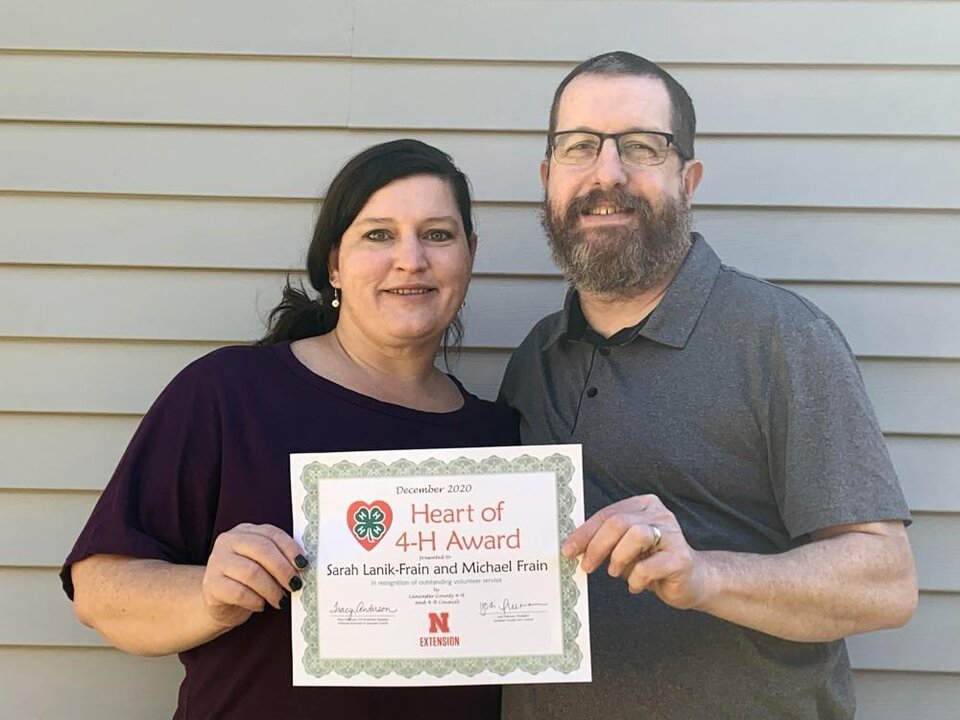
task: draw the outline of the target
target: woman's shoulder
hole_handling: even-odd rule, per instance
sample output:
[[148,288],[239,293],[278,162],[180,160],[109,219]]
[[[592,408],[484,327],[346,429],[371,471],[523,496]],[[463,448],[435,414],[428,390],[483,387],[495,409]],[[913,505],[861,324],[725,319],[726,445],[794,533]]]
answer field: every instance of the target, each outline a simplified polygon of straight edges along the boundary
[[470,415],[477,423],[488,427],[497,428],[503,436],[497,444],[519,444],[519,436],[518,431],[519,419],[515,410],[503,404],[481,398],[463,386],[460,380],[451,374],[451,379],[456,383],[464,397],[467,404],[472,411]]
[[213,375],[218,376],[235,371],[244,371],[270,369],[281,366],[279,349],[278,345],[228,345],[213,350],[199,357],[187,365],[184,370],[199,375]]
[[179,392],[219,395],[225,389],[249,386],[252,382],[261,383],[276,375],[285,373],[282,357],[276,346],[232,345],[218,348],[192,360],[173,377],[166,389],[166,393]]

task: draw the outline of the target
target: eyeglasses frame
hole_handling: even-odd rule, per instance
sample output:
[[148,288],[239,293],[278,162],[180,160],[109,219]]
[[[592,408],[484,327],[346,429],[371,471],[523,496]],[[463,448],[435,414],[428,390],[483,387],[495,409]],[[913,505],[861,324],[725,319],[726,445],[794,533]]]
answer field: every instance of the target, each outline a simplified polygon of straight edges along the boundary
[[570,130],[549,132],[547,136],[548,140],[549,156],[560,165],[578,165],[578,163],[566,163],[557,159],[556,154],[556,138],[560,136],[578,133],[591,135],[600,139],[600,144],[596,155],[593,160],[594,163],[602,151],[603,143],[608,139],[613,139],[616,149],[622,163],[636,167],[656,167],[666,162],[666,153],[662,162],[651,164],[647,163],[643,164],[631,163],[625,160],[620,152],[619,139],[624,136],[635,134],[648,134],[663,137],[667,143],[667,149],[673,148],[682,162],[687,162],[690,158],[677,146],[675,134],[661,131],[634,129],[624,132],[616,133],[603,133],[587,130]]

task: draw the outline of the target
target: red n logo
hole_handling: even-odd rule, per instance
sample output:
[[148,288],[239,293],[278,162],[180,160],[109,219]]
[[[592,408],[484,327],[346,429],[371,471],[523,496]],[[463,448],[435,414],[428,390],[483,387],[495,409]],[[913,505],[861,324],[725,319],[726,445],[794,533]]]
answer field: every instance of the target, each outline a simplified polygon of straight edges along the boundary
[[449,633],[449,612],[436,613],[432,613],[428,613],[429,623],[429,633],[435,633],[440,632],[445,633]]

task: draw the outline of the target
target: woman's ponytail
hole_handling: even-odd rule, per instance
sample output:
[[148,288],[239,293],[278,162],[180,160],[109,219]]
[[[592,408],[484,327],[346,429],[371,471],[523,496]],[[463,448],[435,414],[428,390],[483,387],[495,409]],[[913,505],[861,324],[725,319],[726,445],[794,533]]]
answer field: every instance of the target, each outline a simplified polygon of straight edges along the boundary
[[318,298],[311,298],[301,283],[293,284],[288,276],[280,303],[268,314],[268,329],[266,335],[258,341],[257,345],[270,345],[285,341],[293,341],[330,332],[336,326],[338,311],[331,306],[332,297],[325,297],[323,292]]

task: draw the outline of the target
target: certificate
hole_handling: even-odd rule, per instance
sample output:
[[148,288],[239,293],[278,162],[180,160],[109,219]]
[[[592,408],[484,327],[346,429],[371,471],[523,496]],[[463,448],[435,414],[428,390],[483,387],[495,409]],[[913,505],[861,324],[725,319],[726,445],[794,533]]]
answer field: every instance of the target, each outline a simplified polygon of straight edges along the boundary
[[590,681],[591,671],[586,577],[575,559],[562,558],[560,543],[584,520],[580,445],[552,445],[290,455],[295,539],[304,547],[311,564],[303,573],[304,589],[292,597],[293,684],[316,686],[419,686]]

